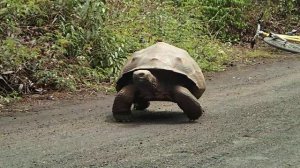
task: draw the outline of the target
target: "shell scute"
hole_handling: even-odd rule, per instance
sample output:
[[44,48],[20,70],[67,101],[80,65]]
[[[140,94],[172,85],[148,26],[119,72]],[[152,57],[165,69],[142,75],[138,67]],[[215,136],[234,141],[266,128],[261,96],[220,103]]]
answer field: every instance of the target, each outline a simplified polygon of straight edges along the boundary
[[194,92],[193,95],[198,98],[202,95],[206,87],[204,77],[202,72],[200,68],[193,58],[184,50],[163,42],[158,42],[158,43],[134,53],[133,52],[132,58],[128,60],[123,69],[121,75],[117,81],[116,89],[118,91],[130,81],[127,80],[131,80],[130,75],[133,71],[140,69],[158,69],[171,71],[185,76],[195,84],[195,88],[191,89]]

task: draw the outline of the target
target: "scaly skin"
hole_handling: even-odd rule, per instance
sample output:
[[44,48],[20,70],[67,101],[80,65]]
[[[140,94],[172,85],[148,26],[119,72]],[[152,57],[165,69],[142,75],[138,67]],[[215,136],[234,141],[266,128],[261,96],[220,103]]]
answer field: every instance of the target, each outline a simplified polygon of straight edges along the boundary
[[119,122],[125,122],[130,121],[132,120],[131,107],[132,104],[134,99],[135,86],[131,84],[124,87],[118,92],[114,101],[112,110],[115,120]]
[[137,110],[144,110],[150,106],[150,102],[145,100],[137,100],[134,104],[134,109]]
[[195,120],[199,118],[202,115],[203,111],[202,107],[201,106],[197,100],[191,93],[189,90],[184,87],[178,85],[174,87],[174,92],[173,94],[174,100],[178,105],[184,112],[190,120]]

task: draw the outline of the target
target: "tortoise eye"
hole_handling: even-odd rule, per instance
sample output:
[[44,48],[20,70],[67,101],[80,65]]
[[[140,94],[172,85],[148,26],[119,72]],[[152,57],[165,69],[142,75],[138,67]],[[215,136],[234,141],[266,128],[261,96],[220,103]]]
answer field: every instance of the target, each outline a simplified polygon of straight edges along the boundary
[[145,74],[144,72],[140,72],[138,75],[139,76],[141,77],[146,75]]

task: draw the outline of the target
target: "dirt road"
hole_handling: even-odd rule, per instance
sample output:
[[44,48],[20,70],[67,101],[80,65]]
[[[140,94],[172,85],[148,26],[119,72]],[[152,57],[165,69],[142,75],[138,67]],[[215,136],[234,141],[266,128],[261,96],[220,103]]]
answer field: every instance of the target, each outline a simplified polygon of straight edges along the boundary
[[300,57],[293,56],[293,58],[266,64],[244,67],[238,66],[228,71],[216,74],[207,81],[207,90],[200,101],[205,110],[205,114],[196,122],[190,123],[176,104],[156,102],[151,105],[150,111],[135,113],[135,121],[131,123],[114,123],[111,114],[111,106],[115,95],[99,95],[95,97],[79,97],[74,100],[50,101],[39,101],[44,105],[22,106],[14,108],[30,108],[27,112],[10,113],[0,117],[0,168],[17,167],[122,167],[166,167],[179,168],[183,167],[224,168],[275,168],[300,167]]

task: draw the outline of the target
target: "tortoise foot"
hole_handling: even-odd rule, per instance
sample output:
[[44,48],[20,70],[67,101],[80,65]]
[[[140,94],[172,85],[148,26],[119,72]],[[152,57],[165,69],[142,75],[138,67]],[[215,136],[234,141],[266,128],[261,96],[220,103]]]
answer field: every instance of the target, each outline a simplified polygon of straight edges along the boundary
[[142,101],[144,102],[135,103],[134,105],[134,109],[137,110],[144,110],[150,106],[150,102],[148,101]]

